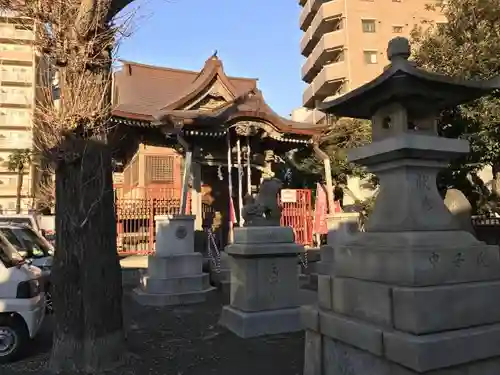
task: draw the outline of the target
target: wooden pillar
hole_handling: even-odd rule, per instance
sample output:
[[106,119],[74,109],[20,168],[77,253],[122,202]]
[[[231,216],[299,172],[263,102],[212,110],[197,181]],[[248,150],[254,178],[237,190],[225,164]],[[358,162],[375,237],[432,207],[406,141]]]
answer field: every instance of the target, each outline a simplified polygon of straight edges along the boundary
[[235,214],[234,210],[233,199],[232,173],[232,154],[230,134],[228,130],[227,135],[227,159],[228,175],[228,179],[229,211],[229,224],[228,222],[229,231],[228,242],[233,244],[233,215]]
[[246,137],[247,155],[247,166],[246,164],[247,170],[247,195],[251,196],[252,192],[251,163],[251,155],[250,137],[248,136]]
[[238,181],[238,207],[239,211],[238,220],[239,226],[242,227],[244,223],[244,219],[242,218],[243,202],[243,172],[242,163],[241,146],[241,142],[239,137],[238,137],[236,142],[237,150],[237,159]]
[[138,164],[137,171],[138,169],[138,191],[134,194],[138,198],[147,198],[148,195],[146,191],[147,187],[147,175],[148,171],[146,169],[146,165],[145,146],[142,144],[140,144],[136,156],[136,161]]
[[[199,162],[194,161],[192,164],[192,169],[191,173],[192,177],[191,200],[191,214],[195,216],[195,230],[199,231],[203,230],[202,196],[201,191],[201,166]],[[197,150],[193,150],[194,154],[197,155]],[[194,159],[197,160],[197,158]]]

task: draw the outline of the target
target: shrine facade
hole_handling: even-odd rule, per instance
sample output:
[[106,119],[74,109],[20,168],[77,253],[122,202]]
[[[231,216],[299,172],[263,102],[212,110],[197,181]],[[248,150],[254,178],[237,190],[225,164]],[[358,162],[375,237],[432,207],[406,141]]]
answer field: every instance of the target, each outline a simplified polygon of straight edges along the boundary
[[196,216],[196,229],[200,231],[209,228],[225,239],[230,235],[232,225],[244,225],[240,214],[244,197],[255,192],[263,178],[275,176],[287,152],[302,147],[311,147],[311,137],[324,130],[312,124],[291,121],[276,114],[265,101],[255,79],[227,76],[220,59],[214,54],[205,63],[200,72],[151,66],[122,60],[123,67],[114,74],[113,93],[113,140],[118,146],[117,159],[119,167],[115,176],[115,183],[119,197],[125,199],[165,198],[182,201],[183,187],[188,189],[190,212]]

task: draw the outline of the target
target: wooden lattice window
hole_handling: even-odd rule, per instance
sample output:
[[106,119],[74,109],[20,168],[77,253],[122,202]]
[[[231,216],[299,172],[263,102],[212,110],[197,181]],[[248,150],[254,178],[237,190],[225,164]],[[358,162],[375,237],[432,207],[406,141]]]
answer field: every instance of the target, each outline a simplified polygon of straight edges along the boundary
[[146,173],[148,183],[174,183],[174,172],[175,156],[146,156]]

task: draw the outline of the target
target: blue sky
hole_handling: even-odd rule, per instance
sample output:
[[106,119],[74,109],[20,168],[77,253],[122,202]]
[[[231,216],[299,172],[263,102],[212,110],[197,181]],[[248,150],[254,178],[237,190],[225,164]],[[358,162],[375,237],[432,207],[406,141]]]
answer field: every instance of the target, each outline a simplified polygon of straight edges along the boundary
[[137,0],[138,9],[131,30],[133,35],[123,40],[118,52],[119,58],[150,64],[193,70],[200,70],[206,59],[216,50],[223,61],[225,70],[228,75],[259,78],[259,85],[269,105],[282,116],[288,116],[293,108],[301,106],[301,98],[304,85],[301,81],[300,69],[303,60],[300,54],[299,45],[302,32],[298,26],[300,8],[297,0]]

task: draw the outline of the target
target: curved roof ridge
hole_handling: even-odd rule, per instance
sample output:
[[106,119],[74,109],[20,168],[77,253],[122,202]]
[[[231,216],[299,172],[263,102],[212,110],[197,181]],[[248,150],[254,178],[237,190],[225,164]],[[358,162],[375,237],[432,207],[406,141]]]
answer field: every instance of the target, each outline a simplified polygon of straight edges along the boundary
[[231,82],[229,78],[225,73],[222,62],[218,57],[213,55],[205,62],[204,66],[193,81],[191,85],[176,99],[168,103],[160,109],[177,109],[196,97],[198,95],[210,86],[218,76],[222,83],[228,90],[234,99],[237,94],[237,90]]

